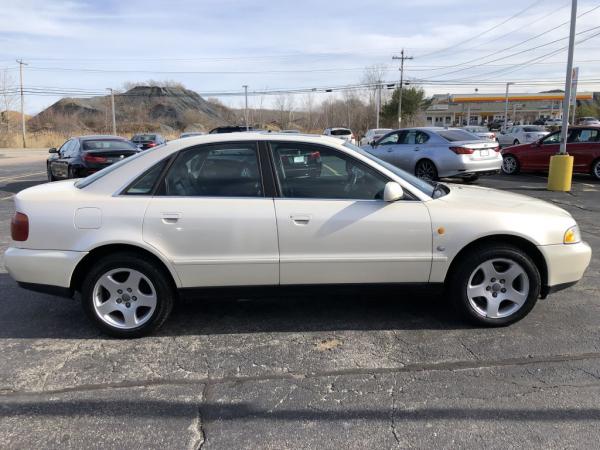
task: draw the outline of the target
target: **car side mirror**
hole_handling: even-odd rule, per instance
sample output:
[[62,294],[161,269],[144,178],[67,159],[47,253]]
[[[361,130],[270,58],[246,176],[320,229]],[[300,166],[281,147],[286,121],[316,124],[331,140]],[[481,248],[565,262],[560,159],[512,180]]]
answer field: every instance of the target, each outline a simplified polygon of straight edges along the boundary
[[372,147],[376,147],[376,144],[377,146],[376,140],[371,140],[369,143],[370,146]]
[[388,182],[385,186],[384,191],[383,198],[385,202],[394,202],[402,199],[404,195],[403,188],[396,182]]
[[48,152],[49,153],[58,153],[58,150],[57,149],[53,147],[54,148],[50,148]]

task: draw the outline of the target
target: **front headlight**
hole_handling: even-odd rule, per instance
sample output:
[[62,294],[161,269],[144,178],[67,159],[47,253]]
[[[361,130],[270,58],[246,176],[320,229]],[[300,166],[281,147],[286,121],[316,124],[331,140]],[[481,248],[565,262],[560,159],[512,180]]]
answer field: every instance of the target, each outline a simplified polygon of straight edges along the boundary
[[575,225],[566,230],[563,240],[564,244],[573,244],[577,243],[581,241],[581,236],[579,228],[577,225]]

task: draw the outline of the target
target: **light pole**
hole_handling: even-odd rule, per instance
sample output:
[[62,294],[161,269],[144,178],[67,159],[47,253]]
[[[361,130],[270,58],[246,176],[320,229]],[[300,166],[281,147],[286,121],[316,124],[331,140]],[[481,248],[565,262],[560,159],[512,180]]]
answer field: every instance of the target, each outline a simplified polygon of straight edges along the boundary
[[506,83],[505,102],[505,111],[503,124],[502,129],[502,131],[506,131],[508,119],[508,115],[509,97],[509,86],[515,83],[513,82],[508,82]]
[[25,123],[24,104],[23,78],[23,65],[28,65],[21,60],[16,60],[19,65],[20,89],[20,104],[21,114],[22,136],[22,142],[23,148],[26,148],[26,127]]
[[107,90],[109,90],[111,96],[111,100],[112,120],[112,125],[113,135],[117,135],[116,126],[115,103],[114,100],[114,93],[112,88],[107,88]]
[[571,97],[571,87],[573,72],[573,59],[575,40],[576,21],[577,13],[577,0],[572,0],[569,43],[566,73],[565,90],[562,106],[562,122],[559,154],[555,155],[550,158],[550,162],[547,189],[554,191],[570,191],[573,166],[573,157],[567,154],[568,120],[569,122],[569,109]]
[[245,112],[244,112],[246,131],[249,131],[248,120],[248,85],[243,85],[244,90],[245,94]]

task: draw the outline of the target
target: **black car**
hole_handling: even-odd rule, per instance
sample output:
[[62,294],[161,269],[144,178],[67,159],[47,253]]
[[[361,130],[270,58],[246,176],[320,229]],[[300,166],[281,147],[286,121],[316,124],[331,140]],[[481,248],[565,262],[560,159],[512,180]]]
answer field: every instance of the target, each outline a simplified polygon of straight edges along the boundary
[[243,126],[222,126],[213,129],[209,131],[209,134],[224,133],[242,132],[249,131],[254,131],[254,128],[250,126],[249,127]]
[[50,155],[47,160],[47,175],[49,181],[55,181],[60,179],[77,178],[85,177],[114,163],[139,152],[139,148],[130,141],[117,136],[103,135],[74,137],[66,141],[59,149],[53,148],[49,150]]
[[142,134],[136,134],[132,137],[131,141],[136,145],[143,150],[167,143],[165,138],[162,135],[154,133],[150,133],[148,134],[144,133]]

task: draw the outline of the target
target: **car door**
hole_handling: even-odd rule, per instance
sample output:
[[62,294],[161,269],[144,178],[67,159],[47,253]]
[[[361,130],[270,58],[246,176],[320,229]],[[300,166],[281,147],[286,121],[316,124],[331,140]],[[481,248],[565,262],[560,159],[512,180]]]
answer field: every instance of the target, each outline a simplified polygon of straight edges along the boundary
[[68,179],[68,172],[69,162],[72,157],[72,150],[75,146],[76,142],[76,139],[69,139],[59,148],[58,153],[58,157],[50,162],[50,169],[53,176],[57,179]]
[[573,129],[570,134],[567,149],[568,153],[574,157],[574,163],[573,167],[575,172],[589,172],[595,155],[594,150],[600,148],[600,132],[598,129],[590,128],[583,128],[579,129]]
[[510,133],[512,132],[512,128],[508,128],[508,129],[502,131],[497,135],[500,145],[504,146],[511,145],[512,143],[511,137]]
[[[275,199],[280,256],[280,283],[288,285],[301,284],[378,283],[428,282],[432,256],[432,234],[429,214],[424,204],[407,196],[405,200],[389,203],[382,200],[384,186],[389,180],[375,169],[336,148],[313,144],[302,144],[290,142],[272,142],[271,146],[281,195]],[[320,154],[320,171],[309,175],[290,171],[287,165],[281,163],[282,157],[290,153],[291,148],[302,154]]]
[[520,153],[520,162],[522,170],[536,170],[543,171],[548,170],[550,157],[559,151],[560,132],[555,132],[548,135],[538,142],[531,144],[524,150]]
[[279,257],[274,202],[272,197],[267,197],[264,191],[261,165],[259,161],[258,147],[255,142],[245,142],[203,145],[184,149],[178,153],[160,184],[159,190],[149,203],[143,222],[143,239],[170,259],[184,287],[264,285],[276,285],[279,281]]
[[392,164],[394,164],[395,156],[395,152],[398,148],[401,137],[404,133],[404,131],[394,131],[384,136],[376,142],[375,146],[367,150],[371,153],[379,158]]

